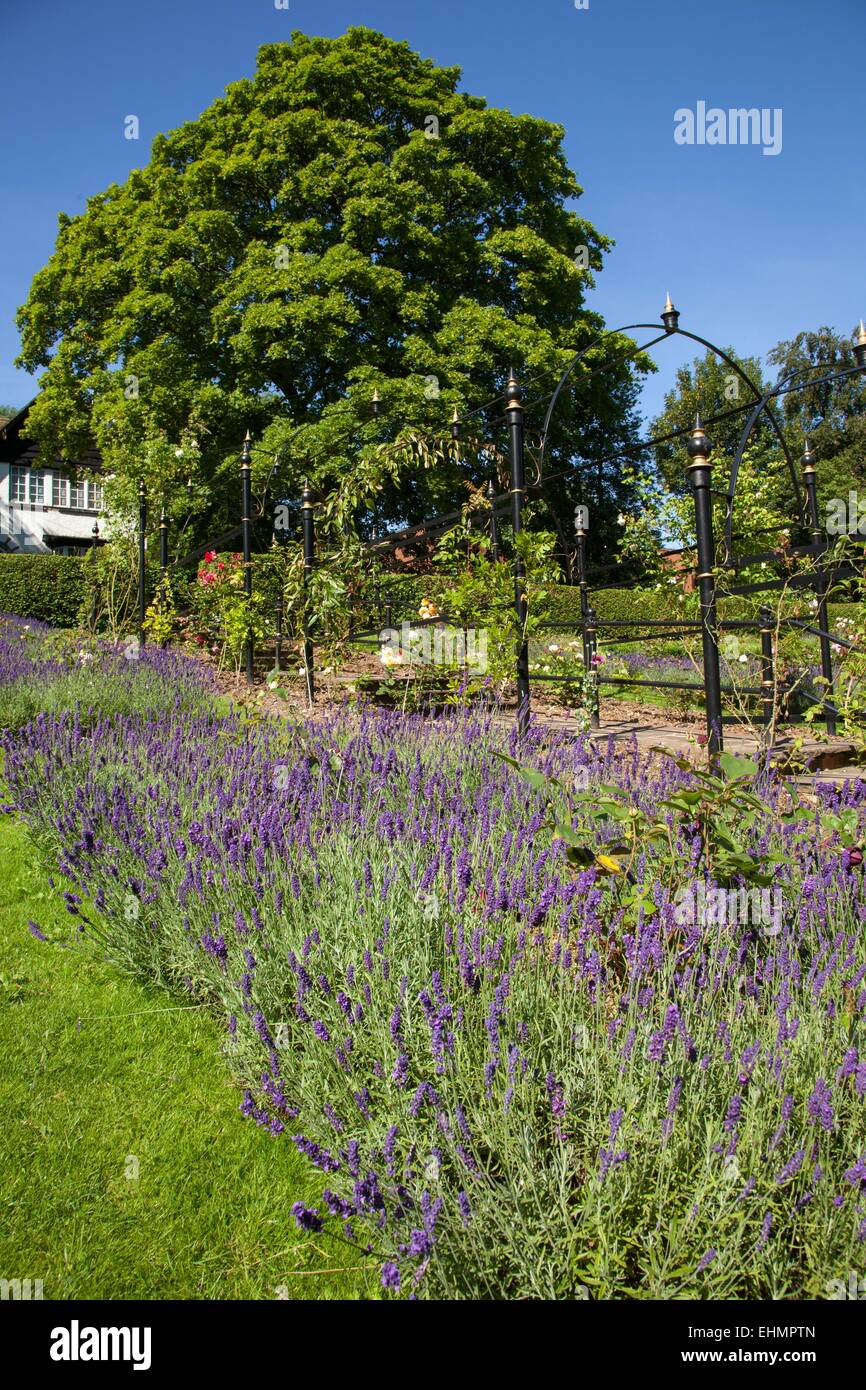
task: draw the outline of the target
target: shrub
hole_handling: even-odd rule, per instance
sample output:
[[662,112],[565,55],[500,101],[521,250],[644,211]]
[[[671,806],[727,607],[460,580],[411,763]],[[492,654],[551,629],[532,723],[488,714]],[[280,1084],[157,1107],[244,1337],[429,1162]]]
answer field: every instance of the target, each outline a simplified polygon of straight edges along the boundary
[[76,625],[85,596],[87,557],[46,554],[0,555],[0,611],[38,620],[60,627],[70,627]]

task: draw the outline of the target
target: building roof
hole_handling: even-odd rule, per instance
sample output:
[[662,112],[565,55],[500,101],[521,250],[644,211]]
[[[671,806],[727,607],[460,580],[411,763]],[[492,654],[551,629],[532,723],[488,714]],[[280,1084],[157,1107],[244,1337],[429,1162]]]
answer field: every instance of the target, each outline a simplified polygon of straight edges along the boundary
[[80,459],[74,460],[63,460],[59,456],[49,462],[40,458],[38,441],[22,437],[21,432],[34,401],[30,400],[16,415],[0,424],[0,461],[23,467],[37,468],[44,467],[59,467],[78,468],[99,473],[103,467],[102,457],[95,445],[87,449]]

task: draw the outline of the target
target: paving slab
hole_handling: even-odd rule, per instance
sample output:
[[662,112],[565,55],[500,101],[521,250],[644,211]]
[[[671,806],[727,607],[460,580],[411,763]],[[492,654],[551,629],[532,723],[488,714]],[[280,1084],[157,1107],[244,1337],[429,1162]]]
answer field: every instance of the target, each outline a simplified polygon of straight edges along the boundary
[[[856,747],[850,740],[830,736],[826,739],[805,738],[798,746],[791,734],[784,732],[776,739],[772,747],[773,760],[783,765],[795,756],[809,770],[809,774],[836,781],[866,775],[866,769],[856,763]],[[595,744],[635,742],[643,752],[659,746],[676,755],[694,751],[698,733],[704,733],[698,725],[693,728],[675,727],[645,718],[603,721],[598,729],[590,731],[589,738]],[[724,749],[733,753],[751,757],[758,751],[760,745],[755,733],[741,727],[724,727],[723,732]],[[578,733],[580,726],[575,718],[540,716],[537,722],[553,729]]]

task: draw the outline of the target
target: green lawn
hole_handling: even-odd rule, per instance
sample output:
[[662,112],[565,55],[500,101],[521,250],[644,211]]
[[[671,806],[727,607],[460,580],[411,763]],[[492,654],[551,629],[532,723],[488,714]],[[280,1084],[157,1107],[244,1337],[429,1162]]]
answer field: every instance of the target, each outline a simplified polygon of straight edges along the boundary
[[182,1009],[91,957],[33,938],[26,921],[66,931],[73,921],[56,902],[23,828],[5,815],[0,820],[0,1045],[4,1061],[0,1083],[3,1113],[0,1137],[0,1277],[42,1279],[45,1299],[125,1299],[351,1298],[377,1294],[379,1270],[348,1245],[297,1231],[290,1209],[296,1199],[315,1205],[323,1187],[286,1138],[275,1141],[238,1113],[239,1096],[220,1054],[222,1028],[199,1009]]

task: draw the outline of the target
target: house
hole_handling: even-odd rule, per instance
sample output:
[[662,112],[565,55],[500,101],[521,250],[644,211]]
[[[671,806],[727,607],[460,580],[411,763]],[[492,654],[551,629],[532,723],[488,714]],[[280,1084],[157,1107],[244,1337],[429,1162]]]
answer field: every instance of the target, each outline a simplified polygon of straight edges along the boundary
[[100,540],[102,507],[102,458],[94,446],[80,460],[65,466],[59,458],[48,464],[41,459],[37,442],[21,436],[32,402],[13,417],[0,423],[0,552],[11,553],[50,552],[69,555],[83,554]]

